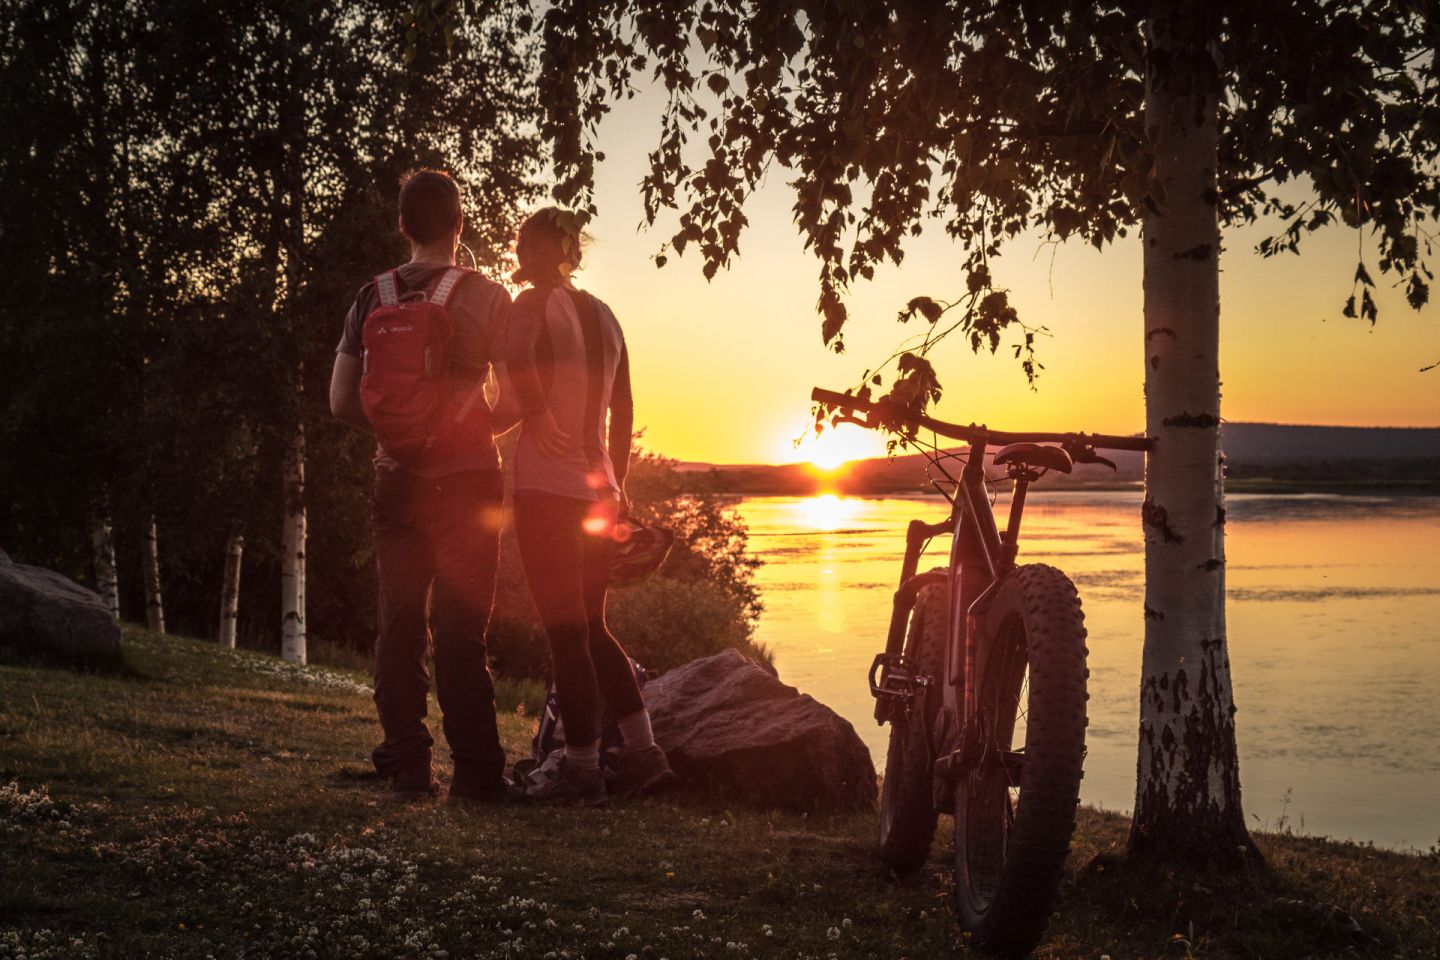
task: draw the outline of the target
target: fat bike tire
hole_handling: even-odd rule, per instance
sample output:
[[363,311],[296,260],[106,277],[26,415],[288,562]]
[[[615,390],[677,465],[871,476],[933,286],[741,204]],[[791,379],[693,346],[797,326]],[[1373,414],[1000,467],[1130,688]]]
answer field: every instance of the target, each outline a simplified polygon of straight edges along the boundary
[[981,760],[955,790],[955,894],[958,916],[974,947],[985,953],[1006,957],[1026,957],[1041,940],[1060,886],[1074,828],[1084,761],[1087,698],[1086,633],[1079,597],[1071,581],[1060,571],[1045,564],[1019,566],[1003,583],[977,627],[981,635],[976,664]]
[[928,586],[919,591],[912,609],[905,648],[905,658],[920,666],[920,672],[931,679],[931,685],[921,689],[906,711],[891,720],[891,731],[880,801],[878,849],[880,860],[899,875],[910,875],[920,869],[928,859],[938,814],[934,804],[932,779],[933,759],[930,737],[942,700],[941,688],[949,610],[949,586],[941,584]]

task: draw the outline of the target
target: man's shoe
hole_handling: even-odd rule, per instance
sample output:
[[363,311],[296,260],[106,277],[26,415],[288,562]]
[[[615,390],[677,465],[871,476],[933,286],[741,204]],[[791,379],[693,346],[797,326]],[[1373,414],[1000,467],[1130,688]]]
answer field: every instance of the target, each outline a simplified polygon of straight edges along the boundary
[[572,764],[562,755],[557,765],[556,775],[538,783],[533,783],[524,790],[525,799],[532,802],[594,806],[604,805],[609,800],[603,775],[599,769],[585,770]]
[[440,794],[440,785],[434,776],[431,763],[427,761],[405,767],[392,777],[392,795],[398,799],[410,801],[432,799]]
[[447,799],[452,803],[476,804],[483,803],[508,803],[514,801],[513,790],[514,786],[511,781],[502,775],[497,777],[484,777],[471,775],[461,767],[456,771],[450,786]]
[[621,753],[618,764],[617,790],[619,796],[627,798],[653,795],[678,784],[678,779],[671,768],[664,752],[658,745],[653,744],[640,750],[627,749]]

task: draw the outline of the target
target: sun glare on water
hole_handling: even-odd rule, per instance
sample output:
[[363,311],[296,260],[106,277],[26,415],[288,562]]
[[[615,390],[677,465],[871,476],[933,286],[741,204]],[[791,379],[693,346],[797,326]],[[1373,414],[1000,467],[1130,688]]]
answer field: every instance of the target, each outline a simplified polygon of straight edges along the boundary
[[833,494],[824,494],[804,499],[797,504],[800,522],[805,528],[821,531],[833,531],[843,527],[852,520],[858,507],[857,501],[840,497]]

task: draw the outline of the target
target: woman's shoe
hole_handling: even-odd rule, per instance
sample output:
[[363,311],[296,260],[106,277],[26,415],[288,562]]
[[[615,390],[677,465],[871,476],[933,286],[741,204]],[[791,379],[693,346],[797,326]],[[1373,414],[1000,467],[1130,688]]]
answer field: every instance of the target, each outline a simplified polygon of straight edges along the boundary
[[528,801],[540,803],[572,804],[592,807],[607,804],[608,796],[603,775],[599,769],[587,770],[579,768],[562,756],[557,766],[556,775],[526,788],[525,797]]
[[648,747],[639,750],[627,749],[621,753],[618,765],[618,795],[627,798],[653,795],[674,786],[678,781],[662,748],[655,743]]

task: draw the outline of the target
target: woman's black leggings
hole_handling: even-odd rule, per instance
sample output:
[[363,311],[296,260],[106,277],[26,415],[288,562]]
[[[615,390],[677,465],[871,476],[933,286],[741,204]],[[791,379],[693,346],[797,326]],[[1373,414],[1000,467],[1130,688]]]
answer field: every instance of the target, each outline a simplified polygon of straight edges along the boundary
[[[601,696],[613,717],[624,717],[644,708],[643,699],[625,652],[607,628],[604,613],[614,545],[609,533],[615,518],[614,505],[547,494],[521,492],[515,498],[515,518],[521,556],[531,594],[548,639],[560,713],[567,742],[582,746],[595,741],[599,734],[599,706]],[[586,520],[603,529],[599,534],[586,532]]]

